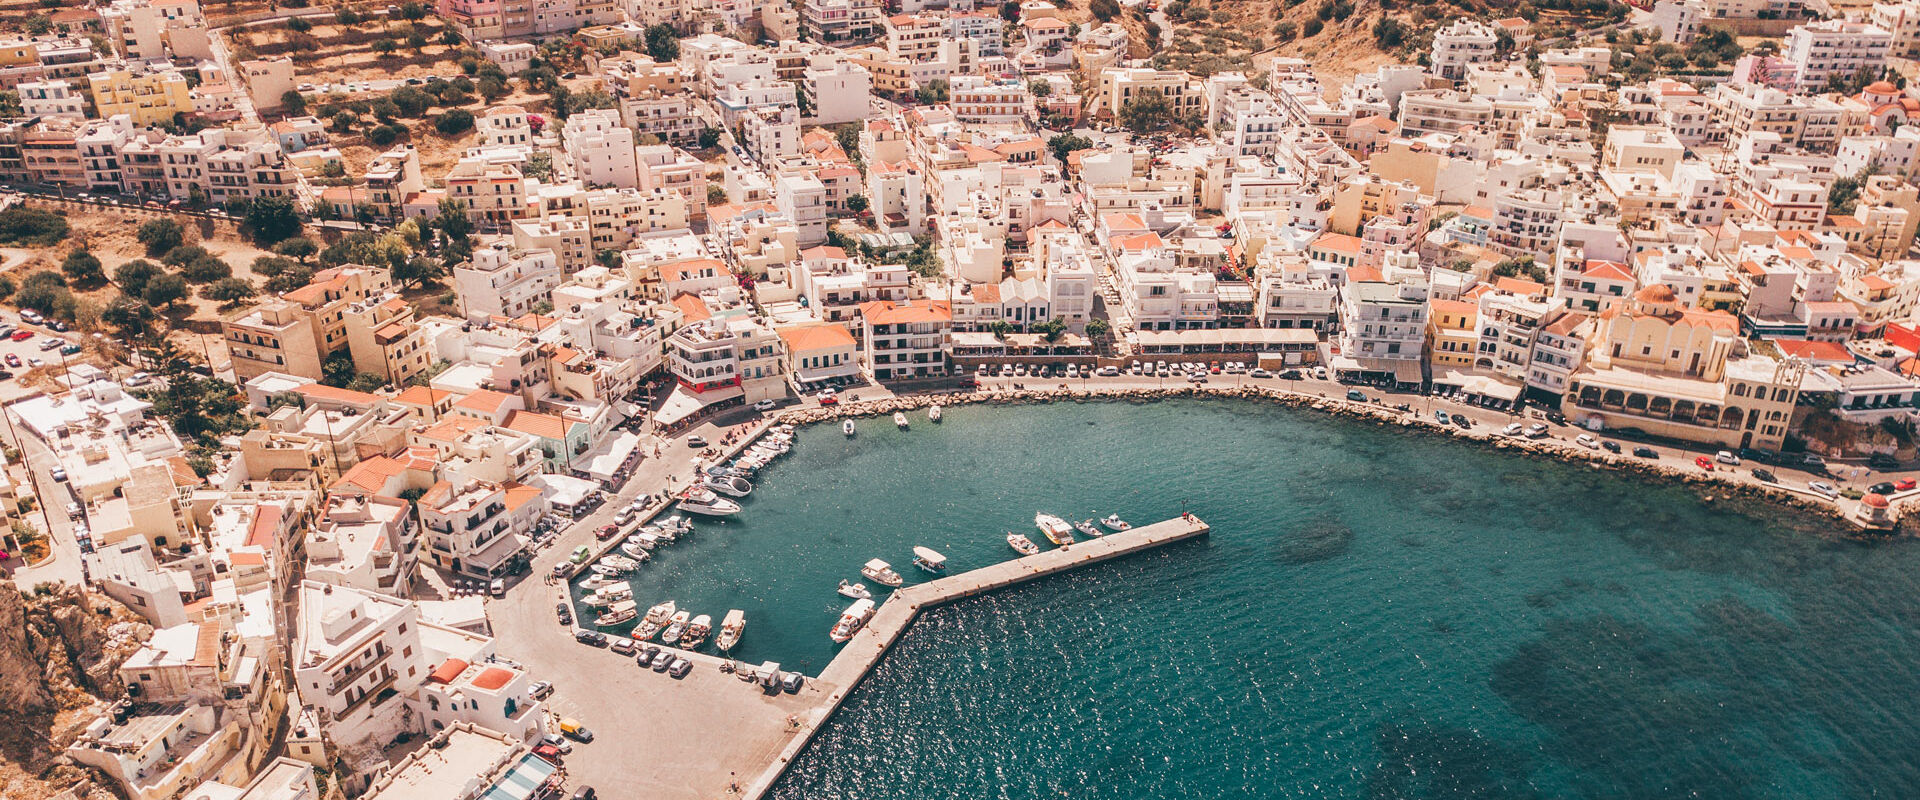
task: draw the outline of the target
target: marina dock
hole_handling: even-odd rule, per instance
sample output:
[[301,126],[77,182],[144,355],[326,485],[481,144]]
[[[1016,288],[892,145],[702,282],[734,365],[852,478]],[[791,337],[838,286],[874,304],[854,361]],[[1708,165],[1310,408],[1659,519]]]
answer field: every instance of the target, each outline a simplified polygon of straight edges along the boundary
[[857,633],[812,683],[826,692],[824,700],[794,720],[797,732],[780,751],[779,757],[743,788],[742,797],[759,799],[767,792],[862,679],[872,670],[924,609],[1006,588],[1039,578],[1206,535],[1211,528],[1196,516],[1184,516],[1013,559],[950,576],[894,590],[864,627]]

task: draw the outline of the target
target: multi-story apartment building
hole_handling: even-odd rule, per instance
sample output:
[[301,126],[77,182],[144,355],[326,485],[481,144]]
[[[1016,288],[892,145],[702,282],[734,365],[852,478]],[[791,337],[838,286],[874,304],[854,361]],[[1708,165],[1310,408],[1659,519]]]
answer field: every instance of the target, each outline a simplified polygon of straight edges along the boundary
[[594,109],[573,114],[567,120],[563,129],[565,151],[577,178],[590,187],[638,188],[641,184],[633,130],[622,126],[618,110]]
[[945,374],[950,362],[953,315],[950,305],[929,300],[899,302],[880,300],[861,305],[862,359],[875,380],[896,380]]
[[400,218],[406,204],[412,196],[426,188],[417,153],[411,145],[399,144],[375,157],[364,173],[366,196],[364,201],[355,198],[355,202],[365,202],[371,206],[378,217],[391,220]]
[[418,549],[415,545],[419,531],[411,504],[402,499],[363,493],[329,494],[324,511],[305,537],[307,580],[400,597],[407,596],[415,573]]
[[1429,64],[1431,72],[1441,78],[1458,81],[1466,78],[1467,66],[1492,62],[1497,58],[1498,33],[1494,28],[1477,20],[1463,19],[1434,32]]
[[963,124],[1018,124],[1032,116],[1032,95],[1025,83],[1017,79],[974,76],[961,76],[953,79],[950,88],[950,106],[957,121]]
[[187,78],[175,69],[135,69],[122,68],[93,73],[86,77],[96,116],[103,118],[127,114],[136,126],[146,127],[173,122],[177,114],[193,113],[195,107]]
[[1342,359],[1334,360],[1336,371],[1364,374],[1384,374],[1403,380],[1404,364],[1413,364],[1416,371],[1424,350],[1428,315],[1428,286],[1424,281],[1406,278],[1397,282],[1361,281],[1348,283],[1342,290],[1340,313],[1341,329],[1336,339]]
[[1782,57],[1799,67],[1795,86],[1804,93],[1822,90],[1831,78],[1850,80],[1864,72],[1875,74],[1887,65],[1887,58],[1893,47],[1893,33],[1874,24],[1836,20],[1827,20],[1801,25],[1789,30],[1783,40]]
[[527,195],[525,179],[519,167],[512,163],[495,162],[477,156],[460,159],[445,177],[447,198],[465,208],[469,218],[484,228],[498,229],[527,216]]
[[321,364],[327,355],[350,346],[347,319],[348,308],[372,298],[390,297],[392,283],[386,271],[363,267],[344,267],[321,271],[305,286],[224,320],[222,326],[235,373],[242,382],[268,372],[278,372],[318,380],[322,377]]
[[[444,479],[427,490],[417,502],[426,546],[423,552],[434,567],[455,574],[492,578],[503,574],[526,553],[527,542],[515,528],[510,499],[522,502],[540,499],[540,490],[487,480],[465,479],[458,486]],[[534,461],[540,461],[538,448],[532,448]],[[533,498],[522,497],[530,490]]]
[[470,262],[454,268],[455,290],[467,319],[484,321],[492,317],[517,317],[530,312],[539,304],[550,302],[552,290],[563,282],[564,276],[557,259],[551,249],[517,250],[502,242],[476,250]]

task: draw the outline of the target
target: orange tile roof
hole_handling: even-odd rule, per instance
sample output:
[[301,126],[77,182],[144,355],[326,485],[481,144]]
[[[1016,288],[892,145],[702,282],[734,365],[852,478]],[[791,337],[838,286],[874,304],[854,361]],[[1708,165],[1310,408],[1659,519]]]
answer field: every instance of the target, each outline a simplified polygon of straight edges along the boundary
[[1164,242],[1156,233],[1148,232],[1146,233],[1117,239],[1114,244],[1118,249],[1126,251],[1143,251],[1164,247]]
[[509,482],[503,485],[505,496],[505,504],[510,511],[517,510],[527,503],[540,498],[542,494],[542,490],[536,487],[526,485],[515,482]]
[[852,348],[856,346],[856,339],[841,325],[830,323],[812,325],[798,326],[779,329],[777,333],[786,344],[789,353],[803,353],[840,348]]
[[1362,249],[1362,240],[1357,237],[1336,233],[1328,232],[1322,234],[1313,241],[1312,246],[1345,253],[1359,253]]
[[941,321],[950,321],[952,317],[951,304],[921,300],[899,304],[883,300],[867,302],[860,306],[863,318],[871,325],[883,325]]
[[423,406],[432,406],[452,396],[451,392],[416,385],[408,387],[393,398],[397,402]]
[[1625,266],[1616,262],[1603,260],[1588,260],[1582,273],[1583,276],[1599,279],[1631,282],[1635,280],[1632,274],[1626,270]]
[[351,467],[331,485],[335,489],[346,489],[351,488],[375,494],[385,491],[388,482],[407,467],[399,461],[383,456],[363,460]]
[[1533,295],[1543,293],[1546,287],[1542,284],[1530,280],[1508,277],[1501,277],[1496,280],[1495,285],[1500,290],[1518,295]]
[[711,318],[711,311],[699,297],[689,293],[682,293],[675,296],[672,301],[675,306],[681,310],[685,318],[685,322],[690,323],[705,320]]
[[255,506],[255,515],[245,545],[272,550],[277,542],[276,533],[282,518],[281,506],[271,504]]
[[491,414],[496,412],[510,400],[509,395],[496,391],[484,389],[479,389],[457,401],[453,407],[483,412]]
[[979,303],[998,304],[1002,300],[999,284],[982,284],[974,287],[972,293],[975,301]]
[[472,685],[477,688],[491,691],[500,689],[512,680],[514,673],[505,669],[493,667],[482,672],[471,681]]
[[417,431],[421,437],[436,441],[451,442],[458,441],[471,431],[486,427],[491,423],[473,417],[458,415],[448,415],[434,425]]
[[802,261],[809,261],[819,259],[844,259],[848,256],[843,248],[823,245],[801,250]]
[[516,410],[508,414],[501,426],[507,429],[549,439],[565,441],[568,425],[565,420],[557,416],[542,413]]

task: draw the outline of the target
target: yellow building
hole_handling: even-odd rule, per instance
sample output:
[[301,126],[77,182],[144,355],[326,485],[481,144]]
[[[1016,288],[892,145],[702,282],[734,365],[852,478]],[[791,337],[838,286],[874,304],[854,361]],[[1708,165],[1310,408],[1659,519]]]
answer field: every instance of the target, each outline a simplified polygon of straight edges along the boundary
[[1562,412],[1577,424],[1605,428],[1631,428],[1656,436],[1728,447],[1780,450],[1797,398],[1805,364],[1796,359],[1779,360],[1749,353],[1737,319],[1728,313],[1682,306],[1672,288],[1658,283],[1636,291],[1630,302],[1601,312],[1584,366],[1572,376],[1562,402]]
[[97,116],[105,120],[122,113],[128,115],[135,126],[148,126],[172,122],[176,114],[194,112],[194,106],[187,80],[178,71],[170,70],[137,73],[123,68],[89,74],[88,83]]
[[1479,338],[1476,326],[1478,306],[1472,302],[1436,298],[1431,300],[1428,327],[1428,359],[1437,374],[1440,367],[1449,366],[1471,369],[1475,363],[1475,351]]

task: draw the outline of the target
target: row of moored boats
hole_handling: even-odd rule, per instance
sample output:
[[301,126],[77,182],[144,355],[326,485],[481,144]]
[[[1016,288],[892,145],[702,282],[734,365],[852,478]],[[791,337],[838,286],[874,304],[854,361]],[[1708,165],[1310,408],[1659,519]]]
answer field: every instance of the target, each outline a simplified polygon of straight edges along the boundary
[[795,440],[795,433],[792,425],[781,425],[773,428],[727,464],[708,467],[701,471],[697,481],[677,495],[680,510],[686,513],[717,517],[729,516],[742,510],[742,506],[734,498],[746,497],[754,488],[750,480],[757,471],[791,450]]
[[[589,605],[605,604],[608,610],[595,621],[600,627],[613,627],[631,622],[638,616],[640,620],[628,635],[636,642],[648,641],[658,632],[661,643],[690,651],[700,648],[714,631],[711,617],[705,614],[693,615],[689,611],[678,609],[674,601],[669,600],[652,606],[644,616],[640,616],[629,585],[602,588],[581,599],[583,603]],[[721,652],[729,652],[738,642],[745,626],[744,612],[735,608],[725,615],[714,643]]]
[[[1040,513],[1035,516],[1035,525],[1047,540],[1058,546],[1066,546],[1075,542],[1074,531],[1088,538],[1103,537],[1107,531],[1118,532],[1129,530],[1132,526],[1115,513],[1099,520],[1089,519],[1078,522],[1071,522],[1052,514]],[[1009,531],[1006,534],[1008,544],[1021,555],[1032,555],[1040,552],[1039,546],[1027,535]]]
[[[892,414],[892,421],[900,430],[910,430],[910,421],[904,412],[897,411]],[[934,403],[927,408],[929,422],[937,423],[941,422],[943,415],[942,407]],[[842,421],[842,431],[846,436],[851,437],[855,435],[857,430],[853,420],[847,419]]]

